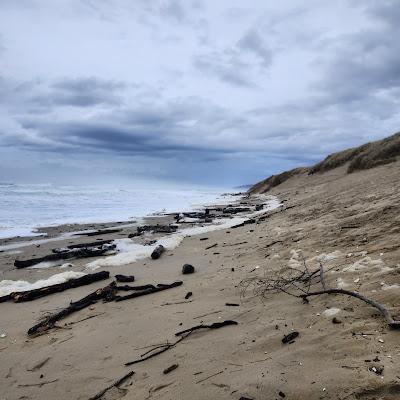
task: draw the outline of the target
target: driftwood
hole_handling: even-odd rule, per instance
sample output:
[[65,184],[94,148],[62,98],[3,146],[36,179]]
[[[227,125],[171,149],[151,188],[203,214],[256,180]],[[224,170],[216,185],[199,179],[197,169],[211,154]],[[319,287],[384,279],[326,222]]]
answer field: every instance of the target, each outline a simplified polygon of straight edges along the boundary
[[244,212],[248,212],[252,210],[251,209],[250,207],[227,207],[222,210],[222,212],[225,214],[235,214]]
[[67,246],[68,249],[82,248],[89,247],[96,247],[107,244],[111,244],[113,241],[113,239],[109,240],[98,240],[95,242],[83,243],[71,245]]
[[183,283],[182,281],[178,281],[171,284],[159,284],[155,287],[150,287],[146,289],[136,292],[130,294],[125,296],[114,296],[114,300],[118,302],[150,294],[169,289],[181,286]]
[[234,229],[245,226],[245,225],[252,224],[256,223],[256,220],[254,219],[249,219],[239,224],[233,226],[230,228]]
[[169,350],[174,347],[183,340],[199,329],[218,329],[230,325],[235,325],[239,324],[235,321],[231,321],[227,321],[219,322],[208,325],[202,325],[196,326],[180,332],[176,333],[175,336],[181,336],[174,342],[170,343],[168,342],[164,344],[155,346],[151,349],[145,353],[141,355],[139,359],[125,363],[125,366],[129,366],[134,364],[139,363],[154,357],[165,352],[165,351]]
[[175,336],[181,336],[195,331],[201,329],[217,329],[221,328],[225,326],[233,325],[237,325],[239,324],[235,321],[231,320],[225,320],[225,321],[213,323],[209,325],[203,325],[205,324],[198,325],[182,331],[176,333]]
[[116,277],[117,282],[133,282],[135,281],[135,277],[132,275],[133,276],[129,276],[118,274],[114,276]]
[[209,246],[205,248],[205,250],[209,250],[210,249],[218,246],[218,243],[216,243],[214,244]]
[[400,321],[394,320],[389,311],[381,304],[372,299],[366,297],[356,292],[351,291],[343,289],[327,289],[319,291],[311,292],[298,296],[305,300],[309,297],[325,294],[341,294],[346,295],[357,298],[377,309],[384,317],[389,326],[394,329],[400,329]]
[[105,287],[101,288],[81,299],[75,302],[70,303],[68,307],[60,311],[45,318],[40,322],[32,327],[28,331],[28,335],[34,335],[48,330],[54,327],[56,322],[62,319],[75,312],[83,309],[95,303],[100,299],[105,299],[108,297],[113,298],[115,295],[115,283],[113,282]]
[[145,232],[162,233],[173,233],[177,231],[178,227],[174,225],[143,225],[145,226],[141,226],[137,227],[137,234],[141,234]]
[[58,253],[54,253],[38,258],[22,260],[15,259],[14,266],[19,269],[22,268],[26,268],[38,264],[42,262],[52,261],[56,261],[75,258],[84,258],[100,256],[104,255],[107,252],[116,248],[116,245],[112,244],[107,244],[96,247],[88,247],[71,249],[67,251]]
[[124,383],[127,379],[134,375],[135,371],[131,371],[125,375],[109,386],[94,396],[89,399],[90,400],[97,400],[101,399],[104,394],[109,390],[115,387],[119,389],[119,386]]
[[178,368],[179,365],[178,364],[174,364],[172,365],[167,368],[163,370],[163,374],[167,374]]
[[[43,320],[28,330],[28,335],[35,335],[43,332],[55,327],[56,322],[75,312],[83,309],[93,304],[102,299],[107,302],[112,301],[121,301],[143,296],[183,285],[183,281],[178,281],[171,284],[157,284],[157,286],[152,285],[132,286],[124,285],[126,286],[117,286],[115,282],[112,282],[105,287],[101,288],[81,299],[75,302],[71,302],[69,306],[56,313],[44,318]],[[124,296],[115,295],[118,290],[125,291],[134,291],[134,293]]]
[[139,291],[156,288],[155,286],[151,284],[146,284],[148,285],[131,286],[127,285],[121,286],[116,286],[116,289],[122,291]]
[[165,247],[161,245],[158,245],[153,251],[151,255],[151,258],[154,259],[159,259],[161,255],[165,252]]
[[69,289],[87,285],[97,281],[109,278],[109,271],[102,271],[97,273],[89,274],[85,275],[79,278],[71,279],[66,282],[28,291],[18,292],[13,293],[10,295],[11,299],[15,302],[22,302],[29,301],[49,295],[55,293],[64,291]]
[[[323,265],[321,263],[319,268],[311,272],[307,266],[303,258],[303,269],[289,268],[280,272],[280,275],[267,276],[261,277],[252,277],[244,280],[239,284],[243,287],[243,292],[252,285],[254,294],[264,297],[270,293],[282,292],[301,299],[308,304],[308,298],[314,296],[326,294],[341,294],[356,298],[366,303],[375,308],[382,314],[390,328],[396,329],[400,329],[400,320],[395,320],[391,314],[384,305],[357,292],[338,288],[329,288],[326,284]],[[310,291],[311,286],[319,282],[322,286],[322,290]]]
[[105,229],[103,230],[99,230],[92,232],[85,232],[74,234],[77,236],[89,236],[89,237],[101,235],[114,233],[118,233],[122,231],[122,229]]

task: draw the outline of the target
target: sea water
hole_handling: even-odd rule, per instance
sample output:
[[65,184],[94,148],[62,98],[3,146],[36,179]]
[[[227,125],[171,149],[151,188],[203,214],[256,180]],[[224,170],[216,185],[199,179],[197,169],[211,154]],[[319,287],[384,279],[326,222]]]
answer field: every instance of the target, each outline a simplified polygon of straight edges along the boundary
[[140,187],[136,185],[120,187],[82,186],[59,186],[48,184],[16,184],[0,183],[0,238],[16,236],[26,236],[35,234],[35,228],[70,223],[81,223],[126,221],[160,212],[166,212],[187,211],[195,209],[201,205],[213,203],[225,203],[233,201],[232,197],[223,196],[223,193],[234,192],[233,188],[175,187],[158,187],[154,186]]

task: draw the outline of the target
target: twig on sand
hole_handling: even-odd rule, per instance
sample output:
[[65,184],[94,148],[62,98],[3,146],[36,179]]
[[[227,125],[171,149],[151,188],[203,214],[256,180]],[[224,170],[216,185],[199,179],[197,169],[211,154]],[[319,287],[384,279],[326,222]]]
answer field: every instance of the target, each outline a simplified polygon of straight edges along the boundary
[[203,382],[207,380],[224,372],[222,369],[221,371],[220,371],[209,376],[200,380],[195,382],[197,384]]
[[125,363],[125,366],[129,366],[134,364],[139,363],[154,357],[167,351],[174,347],[183,340],[189,336],[194,332],[199,329],[218,329],[230,325],[235,325],[239,324],[235,321],[227,320],[228,321],[218,322],[208,325],[201,325],[190,328],[176,333],[175,336],[181,336],[176,341],[171,343],[167,342],[164,344],[158,345],[141,355],[141,358]]
[[211,312],[209,313],[194,317],[193,319],[197,319],[207,316],[222,312],[222,310],[218,310],[218,311]]
[[58,381],[58,379],[54,379],[56,380],[48,381],[44,381],[39,383],[25,384],[18,384],[19,387],[41,387],[45,385],[53,383]]
[[114,387],[120,388],[118,387],[123,383],[135,373],[134,371],[130,371],[130,372],[126,374],[121,378],[112,384],[107,387],[103,390],[94,396],[88,399],[91,400],[97,400],[101,398],[106,392]]

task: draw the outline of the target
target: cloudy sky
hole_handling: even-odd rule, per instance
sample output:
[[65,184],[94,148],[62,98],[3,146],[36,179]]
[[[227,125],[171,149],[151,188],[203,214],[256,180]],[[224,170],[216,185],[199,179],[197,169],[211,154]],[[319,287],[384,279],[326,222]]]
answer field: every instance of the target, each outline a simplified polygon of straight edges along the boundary
[[333,151],[383,137],[400,130],[400,1],[396,0],[249,0],[0,0],[0,181],[39,182],[72,182],[157,180],[232,185],[254,182],[270,174],[297,166],[311,164]]

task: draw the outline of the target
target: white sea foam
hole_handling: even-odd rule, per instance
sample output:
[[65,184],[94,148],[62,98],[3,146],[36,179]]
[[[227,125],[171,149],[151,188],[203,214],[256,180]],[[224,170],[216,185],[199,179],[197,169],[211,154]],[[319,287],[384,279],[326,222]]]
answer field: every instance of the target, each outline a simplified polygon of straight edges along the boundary
[[14,292],[18,292],[36,289],[56,284],[67,282],[69,280],[81,277],[85,275],[85,273],[81,272],[68,271],[62,273],[56,274],[46,279],[42,279],[35,282],[31,283],[27,281],[20,280],[16,281],[12,280],[6,280],[0,281],[0,296],[4,296]]

